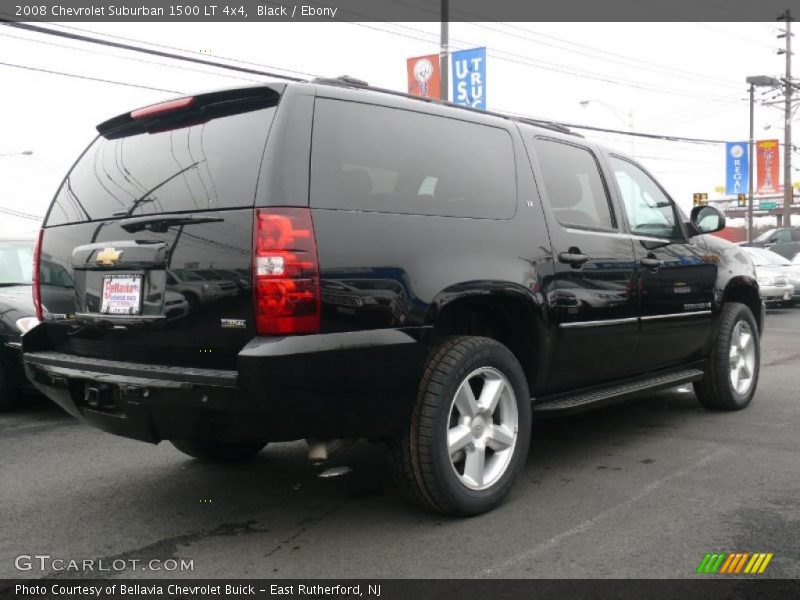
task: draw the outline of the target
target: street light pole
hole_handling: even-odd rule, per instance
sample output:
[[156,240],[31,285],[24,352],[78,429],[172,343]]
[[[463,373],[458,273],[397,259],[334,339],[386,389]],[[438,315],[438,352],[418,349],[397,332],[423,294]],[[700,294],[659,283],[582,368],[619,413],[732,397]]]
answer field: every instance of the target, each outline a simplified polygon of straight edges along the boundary
[[749,86],[749,142],[748,146],[749,150],[748,161],[748,205],[747,228],[747,236],[748,242],[752,241],[753,233],[754,173],[754,164],[755,160],[754,151],[754,90],[756,86],[763,87],[779,87],[782,83],[778,80],[768,76],[747,76],[746,81]]
[[441,0],[440,45],[440,100],[449,101],[449,5],[449,0]]

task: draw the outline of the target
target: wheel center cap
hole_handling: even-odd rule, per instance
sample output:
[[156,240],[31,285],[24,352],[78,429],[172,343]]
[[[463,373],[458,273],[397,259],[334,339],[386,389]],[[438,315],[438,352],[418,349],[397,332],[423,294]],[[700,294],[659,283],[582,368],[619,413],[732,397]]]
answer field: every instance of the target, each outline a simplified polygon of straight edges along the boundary
[[482,435],[485,425],[483,419],[477,416],[472,422],[472,431],[473,437],[479,437]]

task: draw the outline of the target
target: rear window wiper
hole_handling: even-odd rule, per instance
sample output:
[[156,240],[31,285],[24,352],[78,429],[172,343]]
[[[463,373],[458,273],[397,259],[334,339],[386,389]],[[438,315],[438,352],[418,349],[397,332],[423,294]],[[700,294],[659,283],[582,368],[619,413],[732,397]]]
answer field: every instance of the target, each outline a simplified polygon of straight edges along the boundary
[[166,232],[168,227],[218,222],[222,222],[225,220],[220,217],[210,217],[188,216],[175,215],[171,216],[157,215],[126,219],[120,222],[120,226],[126,231],[130,233],[146,230],[162,233]]

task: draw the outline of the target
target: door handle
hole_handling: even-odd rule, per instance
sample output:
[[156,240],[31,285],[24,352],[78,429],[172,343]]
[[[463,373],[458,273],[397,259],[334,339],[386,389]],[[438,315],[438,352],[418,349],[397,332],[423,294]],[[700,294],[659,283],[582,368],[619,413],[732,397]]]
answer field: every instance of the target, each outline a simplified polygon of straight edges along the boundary
[[559,253],[558,258],[560,262],[565,263],[577,268],[581,266],[588,261],[590,257],[584,254],[576,247],[572,247],[566,252]]
[[641,259],[640,262],[642,266],[652,269],[658,269],[664,265],[664,261],[660,259],[656,258],[652,256],[648,256]]

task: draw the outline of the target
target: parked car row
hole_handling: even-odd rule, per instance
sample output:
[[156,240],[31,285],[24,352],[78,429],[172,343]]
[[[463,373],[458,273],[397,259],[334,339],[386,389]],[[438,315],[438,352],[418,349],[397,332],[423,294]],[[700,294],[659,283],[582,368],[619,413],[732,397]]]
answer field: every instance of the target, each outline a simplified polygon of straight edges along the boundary
[[793,261],[769,249],[758,247],[745,246],[745,250],[750,256],[755,266],[761,298],[769,305],[775,305],[779,304],[794,305],[800,300],[800,254],[794,257]]
[[0,244],[0,411],[12,409],[20,391],[33,389],[25,375],[22,358],[21,336],[37,324],[31,291],[34,244],[32,240],[2,240]]

